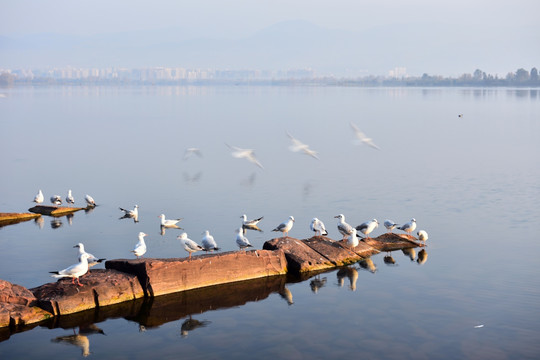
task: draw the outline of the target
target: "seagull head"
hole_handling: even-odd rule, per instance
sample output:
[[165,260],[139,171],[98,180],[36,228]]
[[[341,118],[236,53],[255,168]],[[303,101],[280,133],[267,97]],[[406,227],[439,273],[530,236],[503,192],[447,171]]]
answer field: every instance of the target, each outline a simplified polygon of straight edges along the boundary
[[82,243],[78,243],[78,244],[72,247],[77,248],[78,248],[84,251],[84,245]]
[[343,214],[339,214],[339,215],[334,216],[334,218],[343,219],[345,218]]
[[290,216],[289,219],[293,221],[294,223],[295,221],[295,220],[293,216]]

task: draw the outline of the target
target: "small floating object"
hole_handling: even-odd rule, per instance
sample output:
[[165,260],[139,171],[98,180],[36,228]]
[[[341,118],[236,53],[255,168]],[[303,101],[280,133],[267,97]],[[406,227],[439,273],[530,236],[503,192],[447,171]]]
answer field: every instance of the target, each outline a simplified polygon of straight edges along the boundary
[[477,325],[473,327],[475,328],[482,328],[485,326],[482,324],[481,325]]

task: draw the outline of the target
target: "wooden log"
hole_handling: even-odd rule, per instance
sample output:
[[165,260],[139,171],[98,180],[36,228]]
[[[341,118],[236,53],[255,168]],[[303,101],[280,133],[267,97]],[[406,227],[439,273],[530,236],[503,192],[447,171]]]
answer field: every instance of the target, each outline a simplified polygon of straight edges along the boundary
[[26,221],[37,218],[41,216],[41,214],[31,213],[0,213],[0,227],[2,226],[14,224]]
[[62,207],[42,205],[37,205],[27,210],[33,213],[58,217],[66,215],[71,214],[78,211],[87,209],[88,208],[72,207]]
[[107,269],[113,269],[137,276],[146,296],[156,296],[208,286],[277,275],[286,274],[287,270],[287,262],[283,253],[278,251],[254,250],[252,251],[241,251],[209,254],[197,256],[193,256],[191,261],[187,258],[157,259],[121,259],[107,261],[105,265]]

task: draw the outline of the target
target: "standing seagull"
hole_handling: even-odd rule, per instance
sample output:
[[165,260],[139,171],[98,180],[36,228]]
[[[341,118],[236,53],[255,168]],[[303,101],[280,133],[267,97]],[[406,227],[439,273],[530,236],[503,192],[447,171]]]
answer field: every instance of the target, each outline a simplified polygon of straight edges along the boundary
[[95,201],[94,200],[90,195],[86,194],[85,196],[85,200],[88,206],[93,207],[97,206],[96,205]]
[[204,250],[203,247],[202,247],[192,240],[188,238],[187,232],[186,234],[185,232],[183,233],[176,238],[179,239],[183,245],[185,250],[190,253],[189,254],[189,260],[191,260],[192,254],[192,253],[197,251]]
[[99,259],[95,257],[95,256],[91,254],[86,252],[83,244],[81,243],[80,243],[74,246],[74,247],[79,249],[79,253],[78,258],[80,262],[83,254],[87,254],[88,256],[87,260],[88,262],[88,266],[91,267],[97,265],[97,264],[102,262],[107,259],[103,258]]
[[254,151],[253,149],[244,149],[233,146],[226,144],[231,150],[232,150],[231,155],[236,158],[244,158],[253,163],[262,169],[264,169],[264,168],[260,162],[255,158]]
[[393,232],[391,231],[399,225],[395,223],[391,220],[386,219],[384,222],[384,225],[388,231],[389,232]]
[[169,228],[177,228],[181,229],[177,224],[178,222],[182,220],[182,218],[174,219],[165,219],[165,215],[163,214],[162,214],[158,217],[161,219],[160,222],[162,227]]
[[59,206],[62,204],[62,200],[60,195],[53,195],[52,197],[51,195],[50,202],[53,204]]
[[375,149],[380,150],[380,148],[374,143],[372,139],[367,137],[356,125],[351,122],[350,125],[354,132],[357,139],[357,142],[361,144],[366,144],[371,147]]
[[416,221],[413,217],[409,222],[402,225],[403,226],[398,227],[399,230],[402,230],[408,233],[409,236],[411,236],[411,234],[416,228]]
[[325,226],[323,222],[317,218],[313,218],[310,225],[310,228],[313,232],[314,231],[316,236],[324,236],[328,235],[328,233],[325,228]]
[[70,205],[73,205],[75,201],[73,195],[72,197],[72,193],[71,189],[67,191],[69,192],[68,193],[65,200],[66,200],[66,203]]
[[285,221],[280,224],[274,229],[271,231],[282,232],[282,234],[287,234],[284,236],[288,237],[288,233],[292,228],[295,220],[293,216],[289,216],[288,220]]
[[43,203],[44,199],[44,196],[41,190],[41,188],[38,192],[38,193],[34,198],[33,202],[37,203],[35,204],[39,204]]
[[377,228],[379,224],[377,220],[375,219],[365,222],[360,225],[356,227],[356,230],[360,231],[367,236],[365,237],[368,238],[369,238],[369,234],[376,228]]
[[244,236],[243,232],[243,228],[242,227],[238,229],[237,228],[236,234],[237,232],[236,241],[236,242],[240,250],[250,247],[253,247],[250,243],[248,239]]
[[357,237],[357,230],[354,228],[352,228],[352,230],[347,242],[350,247],[350,248],[354,248],[359,245],[359,241]]
[[301,151],[305,154],[310,156],[318,160],[320,159],[317,156],[317,152],[311,149],[310,149],[308,145],[303,143],[297,139],[287,132],[287,134],[290,139],[292,143],[289,147],[289,150],[293,152],[297,152]]
[[418,238],[420,240],[424,242],[424,246],[425,244],[425,243],[428,239],[428,234],[425,230],[421,230],[417,232]]
[[141,257],[146,253],[147,249],[144,239],[145,236],[147,236],[147,234],[143,232],[139,232],[138,238],[139,240],[134,249],[134,250],[131,251],[136,255],[137,259],[140,257]]
[[354,228],[352,226],[345,222],[345,217],[342,213],[334,217],[339,219],[338,222],[337,226],[338,230],[343,236],[342,240],[344,240],[346,236],[347,236],[351,235]]
[[79,277],[87,273],[89,268],[87,258],[88,260],[88,254],[82,254],[79,261],[77,264],[72,265],[65,269],[58,271],[49,272],[54,275],[51,276],[57,278],[70,277],[72,278],[72,283],[74,284],[75,277],[79,286],[83,286],[79,281]]
[[204,251],[212,251],[216,250],[217,251],[219,250],[213,236],[209,234],[211,233],[207,230],[202,234],[204,235],[202,239],[202,246]]

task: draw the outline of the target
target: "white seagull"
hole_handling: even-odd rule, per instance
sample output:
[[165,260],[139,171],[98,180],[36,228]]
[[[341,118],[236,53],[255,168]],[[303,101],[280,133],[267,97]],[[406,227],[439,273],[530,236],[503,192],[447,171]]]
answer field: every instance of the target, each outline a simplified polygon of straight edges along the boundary
[[428,239],[428,233],[424,230],[420,230],[417,232],[418,238],[418,239],[424,242],[425,245],[425,243]]
[[68,195],[67,193],[66,200],[65,198],[67,204],[73,205],[75,201],[73,195],[72,197],[72,193],[71,189],[69,190],[68,191]]
[[386,229],[390,232],[399,225],[397,224],[391,220],[387,219],[384,221],[384,225]]
[[144,239],[144,237],[148,235],[147,234],[143,232],[139,232],[138,237],[139,240],[135,247],[131,252],[132,252],[136,255],[137,259],[142,256],[146,253],[147,249]]
[[360,231],[361,232],[366,235],[367,238],[369,238],[369,234],[376,228],[377,228],[379,224],[376,218],[372,220],[363,223],[360,225],[356,226],[356,230]]
[[74,246],[74,247],[79,249],[79,253],[78,258],[80,262],[83,254],[84,254],[88,255],[87,259],[88,263],[88,266],[91,267],[97,265],[97,264],[102,262],[107,259],[103,258],[99,259],[95,257],[95,256],[91,254],[86,252],[83,244],[81,243],[80,243]]
[[247,216],[245,214],[240,217],[244,220],[242,220],[242,227],[244,230],[244,235],[246,229],[255,230],[262,232],[263,231],[259,228],[257,224],[264,218],[262,217],[250,220],[247,220]]
[[374,143],[372,139],[367,137],[356,125],[351,122],[350,125],[353,130],[354,130],[356,138],[357,138],[357,142],[361,144],[366,144],[371,147],[375,149],[380,150],[380,148]]
[[50,202],[53,204],[59,206],[62,204],[62,200],[60,195],[53,195],[52,197],[51,195]]
[[65,269],[58,271],[49,272],[54,275],[51,276],[56,278],[71,277],[72,279],[72,283],[75,284],[74,281],[76,279],[79,286],[84,286],[79,281],[79,277],[87,273],[89,268],[87,258],[88,260],[88,254],[82,254],[79,261],[77,264],[72,265]]
[[325,228],[325,226],[323,222],[317,218],[313,218],[310,224],[310,229],[315,232],[316,236],[324,236],[328,235],[328,233]]
[[93,207],[97,206],[96,205],[95,201],[94,200],[90,195],[86,194],[85,196],[85,200],[88,206]]
[[352,231],[347,241],[348,245],[352,248],[354,248],[359,245],[359,241],[357,237],[357,230],[354,228],[352,228]]
[[301,151],[305,154],[310,156],[318,160],[320,159],[317,156],[317,152],[311,149],[310,149],[308,145],[303,143],[297,139],[293,137],[290,133],[287,132],[287,136],[289,137],[291,141],[291,145],[289,146],[289,150],[293,152],[297,152]]
[[254,150],[252,149],[244,149],[233,146],[226,144],[231,150],[232,150],[231,155],[236,158],[244,158],[253,163],[262,169],[264,169],[264,168],[261,163],[257,160],[254,154]]
[[183,245],[185,250],[189,253],[189,259],[191,260],[192,253],[197,251],[204,250],[203,248],[194,241],[188,238],[187,232],[186,234],[185,232],[183,233],[176,238],[179,239]]
[[408,233],[408,235],[412,235],[411,234],[416,228],[416,221],[413,217],[408,223],[403,224],[403,225],[398,227],[399,230],[402,230]]
[[127,210],[120,207],[119,209],[124,212],[124,215],[119,219],[129,218],[133,218],[134,220],[134,222],[138,222],[138,205],[135,205],[133,210]]
[[195,148],[187,148],[185,151],[183,160],[186,160],[194,154],[202,158],[202,154],[200,150],[201,149]]
[[43,203],[44,199],[44,196],[41,190],[41,188],[38,192],[38,193],[34,198],[33,202],[37,203],[35,204],[39,204]]
[[274,229],[271,231],[281,232],[287,236],[288,236],[288,232],[292,229],[293,225],[293,224],[295,220],[293,216],[289,216],[288,220],[285,221],[280,224]]
[[178,222],[182,220],[182,218],[174,219],[165,219],[165,215],[163,214],[162,214],[158,216],[161,220],[160,221],[162,227],[171,228],[177,228],[181,229],[177,224]]
[[250,243],[248,239],[244,236],[243,232],[243,228],[242,227],[236,230],[237,235],[236,238],[236,243],[241,250],[249,247],[253,247]]
[[337,226],[338,230],[343,236],[342,240],[344,240],[346,236],[347,236],[351,235],[354,228],[352,226],[345,222],[345,217],[342,213],[338,215],[333,218],[339,218]]
[[219,249],[216,242],[215,241],[214,237],[210,234],[208,230],[207,230],[202,234],[204,235],[202,239],[202,246],[204,251],[214,251],[214,250],[218,251]]

